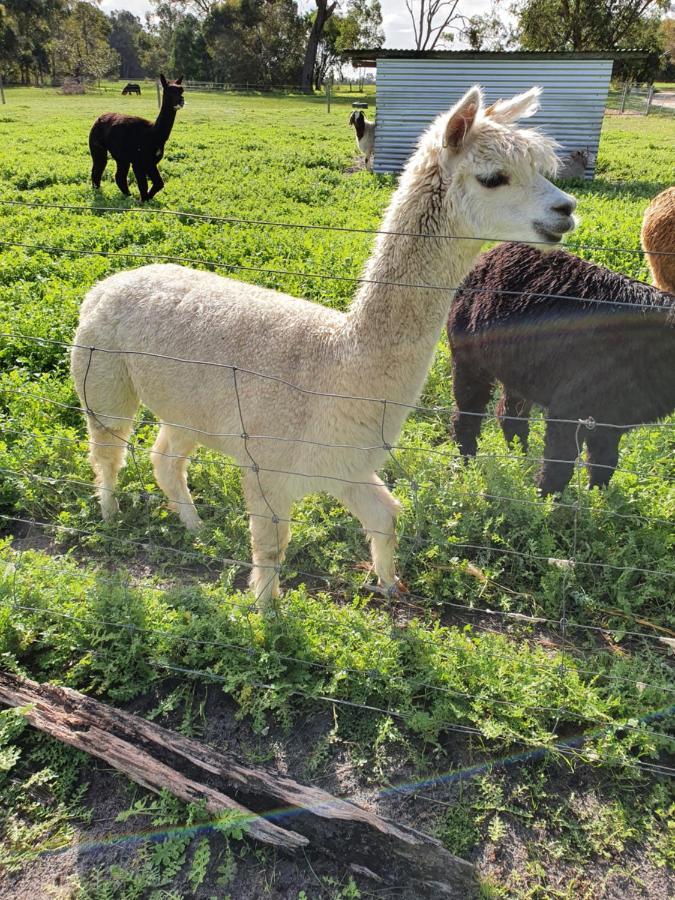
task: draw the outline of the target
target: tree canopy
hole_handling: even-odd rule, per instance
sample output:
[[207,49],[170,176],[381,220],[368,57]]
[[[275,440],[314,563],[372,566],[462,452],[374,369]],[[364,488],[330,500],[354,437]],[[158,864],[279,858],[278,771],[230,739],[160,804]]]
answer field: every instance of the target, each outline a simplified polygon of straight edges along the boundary
[[193,80],[258,85],[300,85],[303,81],[303,69],[309,65],[308,85],[319,85],[330,68],[341,69],[340,52],[350,46],[379,46],[383,41],[380,0],[318,0],[315,11],[303,12],[295,0],[152,0],[152,10],[143,20],[127,11],[115,10],[107,14],[101,9],[101,0],[0,0],[0,70],[5,81],[29,84],[57,83],[66,76],[81,78],[119,77],[124,79],[154,77],[162,70]]

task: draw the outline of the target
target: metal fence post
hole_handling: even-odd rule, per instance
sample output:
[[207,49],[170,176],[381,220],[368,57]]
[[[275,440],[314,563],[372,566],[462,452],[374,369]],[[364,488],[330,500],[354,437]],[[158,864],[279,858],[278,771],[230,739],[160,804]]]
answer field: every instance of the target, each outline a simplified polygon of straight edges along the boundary
[[624,114],[626,100],[628,91],[629,83],[624,81],[624,86],[622,96],[620,108],[620,114]]
[[649,87],[649,90],[647,100],[647,104],[645,112],[645,115],[649,115],[652,103],[654,92],[654,86],[652,83]]
[[331,100],[332,78],[332,74],[326,79],[326,94],[327,108],[327,112],[330,113],[331,107]]

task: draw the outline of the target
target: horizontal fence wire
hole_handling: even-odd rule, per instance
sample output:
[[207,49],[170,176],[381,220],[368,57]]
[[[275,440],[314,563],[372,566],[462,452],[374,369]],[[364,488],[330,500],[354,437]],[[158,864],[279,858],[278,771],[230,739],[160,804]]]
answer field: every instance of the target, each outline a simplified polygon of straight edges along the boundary
[[[311,272],[246,265],[182,255],[119,250],[111,251],[96,249],[51,246],[47,245],[0,239],[0,246],[20,248],[34,252],[43,252],[55,255],[66,254],[77,256],[97,256],[116,259],[138,259],[149,261],[188,263],[217,270],[252,272],[269,275],[295,277],[303,279],[338,281],[354,284],[363,284],[426,290],[453,293],[461,289],[466,293],[482,293],[485,289],[370,278],[363,276],[338,275],[326,272]],[[524,296],[577,302],[612,307],[626,307],[635,310],[637,305],[628,302],[596,297],[585,298],[567,294],[556,294],[548,292],[517,291],[500,289],[496,292],[508,296]],[[672,311],[672,305],[655,303],[640,308],[642,312]],[[462,240],[482,241],[487,239],[473,237]]]
[[[14,199],[0,198],[0,203],[17,207],[36,209],[54,209],[92,214],[103,213],[161,215],[210,222],[248,226],[322,231],[366,235],[382,235],[449,240],[478,240],[484,242],[502,242],[504,238],[490,237],[480,237],[442,233],[398,231],[383,229],[369,229],[329,224],[298,222],[283,222],[260,219],[254,219],[164,208],[151,208],[143,206],[124,207],[114,206],[63,204],[44,201],[38,202]],[[648,252],[641,248],[608,245],[580,244],[574,242],[564,245],[570,249],[576,249],[638,254]],[[540,240],[509,240],[508,242],[528,246],[537,245],[550,246],[550,241]],[[675,256],[675,250],[649,250],[649,255],[660,256]]]
[[[64,484],[89,488],[93,492],[93,485],[89,482],[64,476],[55,476],[41,475],[33,472],[14,470],[0,466],[0,472],[6,475],[38,481],[51,485]],[[623,513],[604,507],[578,506],[581,512],[651,524],[672,525],[671,520],[637,513]],[[511,496],[483,491],[472,491],[471,497],[530,506],[541,507],[541,500]],[[197,501],[192,504],[198,508],[213,511],[234,513],[243,511],[238,507]],[[7,433],[38,438],[38,433],[12,427],[12,420],[8,418],[5,422]],[[577,505],[556,500],[555,508],[576,509]],[[280,517],[280,521],[292,524],[301,524],[302,520],[291,517]],[[171,497],[166,497],[169,501],[179,506],[186,505],[186,501]],[[532,457],[518,457],[514,454],[505,458],[530,462]],[[84,444],[88,439],[69,439],[64,437],[63,440],[77,444]],[[256,518],[272,518],[262,513],[247,513]],[[135,445],[135,449],[150,453],[158,452]],[[159,454],[168,458],[179,458],[174,454],[167,454],[163,451]],[[99,491],[112,493],[109,488],[99,487]],[[60,436],[52,435],[48,439],[60,440]],[[405,535],[398,535],[399,539],[404,541],[408,539]],[[375,530],[371,530],[370,533],[389,534]],[[147,420],[141,424],[158,424]],[[179,457],[195,461],[194,457]],[[634,474],[633,470],[618,470]],[[486,458],[481,453],[477,458]],[[421,448],[414,448],[420,452]],[[544,459],[537,457],[533,459]]]
[[[233,363],[182,357],[131,348],[111,348],[87,345],[13,331],[0,331],[0,337],[59,346],[65,349],[78,349],[114,355],[139,356],[198,366],[210,367],[232,371],[234,369],[241,374],[278,383],[299,393],[323,398],[364,402],[380,405],[384,404],[422,413],[437,414],[441,413],[452,414],[454,410],[447,407],[428,407],[380,397],[346,394],[335,392],[320,391],[302,386],[274,374],[249,369]],[[546,418],[546,422],[577,425],[580,423],[591,428],[602,427],[629,430],[640,427],[675,428],[675,422],[641,422],[617,424],[589,419]],[[223,434],[196,429],[189,425],[167,422],[172,427],[189,429],[210,436],[233,436],[230,434]],[[462,414],[479,416],[485,418],[495,418],[495,413],[474,413],[462,411]],[[497,418],[519,421],[527,421],[526,417],[503,416],[499,415]],[[109,417],[123,421],[130,421],[128,417],[114,415]],[[326,443],[326,447],[353,446],[340,444]],[[363,446],[355,449],[369,449]]]
[[[70,576],[110,586],[120,586],[120,576],[101,576],[100,571],[66,568],[60,570]],[[601,670],[581,668],[575,659],[572,667],[577,673],[619,684],[637,685],[637,679],[613,675]],[[183,637],[177,639],[181,643],[221,647],[246,651],[250,656],[255,652],[251,647],[216,641],[206,641]],[[170,632],[136,626],[129,622],[122,621],[114,623],[109,621],[87,619],[95,624],[114,625],[134,631],[173,636]],[[511,623],[526,626],[554,621],[546,618],[516,613],[505,613]],[[500,612],[484,608],[454,603],[445,603],[452,608],[473,616],[499,616]],[[256,602],[231,598],[227,602],[247,613],[255,613],[258,609]],[[665,693],[675,694],[675,687],[641,680],[639,685]],[[328,668],[321,664],[281,654],[280,658],[320,668]],[[472,627],[490,634],[503,635],[500,631],[473,622]],[[528,665],[537,670],[551,674],[551,668],[529,660]],[[507,661],[512,659],[497,652],[491,646],[488,651],[490,657]],[[13,607],[38,612],[46,612],[43,608],[20,605],[15,601]],[[404,631],[393,625],[390,636],[394,639],[404,637]],[[417,633],[414,641],[433,647],[438,646]],[[339,620],[331,620],[331,625],[338,630],[349,631]],[[77,619],[57,610],[50,610],[49,614],[60,617]],[[177,566],[178,570],[194,578],[195,570]],[[559,655],[572,652],[563,646],[555,646],[555,652]],[[342,665],[337,671],[364,672]],[[121,580],[129,591],[137,586],[130,581]],[[456,653],[452,656],[444,656],[443,660],[455,662]],[[431,601],[414,594],[415,598],[430,605]],[[159,551],[163,549],[161,545],[152,544],[153,550]],[[364,586],[365,593],[373,593],[369,586]],[[25,524],[26,520],[10,519]],[[37,526],[41,524],[34,521],[30,525]],[[605,629],[609,635],[611,629]]]
[[[535,739],[528,741],[510,734],[499,736],[502,741],[528,747],[531,752],[558,753],[572,757],[579,762],[589,762],[579,755],[579,748],[592,739],[616,731],[631,730],[661,739],[670,739],[669,735],[659,732],[650,732],[630,723],[596,720],[601,730],[596,734],[584,735],[567,741],[544,743],[537,743]],[[413,718],[414,712],[408,713],[371,704],[305,691],[299,688],[292,688],[289,693],[314,701],[326,702],[333,705],[350,707],[362,711],[405,720]],[[191,677],[227,684],[229,680],[215,672],[170,664],[163,661],[144,658],[144,662],[151,667]],[[649,763],[633,757],[612,762],[622,767],[665,776],[675,776],[675,768],[663,764]],[[448,722],[443,724],[443,730],[460,734],[478,736],[488,741],[495,740],[494,736],[474,726]],[[262,682],[248,681],[249,686],[265,690],[276,690],[275,685]],[[664,712],[646,713],[643,719],[668,716],[675,711],[675,706]],[[98,655],[96,649],[77,647],[79,651]],[[499,760],[488,760],[485,764],[499,766]],[[475,697],[483,702],[487,698]],[[598,764],[593,759],[590,764]]]
[[[131,546],[149,552],[154,550],[212,565],[219,564],[228,567],[251,570],[254,565],[248,561],[155,544],[151,541],[123,537],[58,523],[52,523],[20,516],[0,515],[0,520],[27,526],[62,531],[72,534],[109,541],[120,546]],[[408,592],[403,596],[424,604],[428,609],[437,606],[465,611],[472,614],[524,624],[560,626],[560,620],[542,616],[535,616],[504,610],[496,610],[460,604],[444,600],[432,600],[412,592]],[[566,628],[594,634],[610,635],[618,629],[585,624],[568,620],[565,624]],[[335,575],[325,572],[309,572],[292,567],[296,575],[323,582],[330,586],[336,579]],[[621,628],[621,633],[630,637],[655,641],[662,641],[661,635]],[[489,551],[494,548],[453,542],[452,549],[479,549]],[[548,557],[521,554],[526,558],[533,558],[551,563],[561,561]],[[369,584],[363,587],[367,592],[378,593],[378,586]],[[262,565],[258,568],[277,569],[273,564]],[[675,575],[675,573],[663,573],[653,570],[655,574]]]
[[[579,720],[604,727],[615,727],[620,730],[637,731],[648,736],[661,738],[667,741],[675,742],[675,737],[661,732],[652,731],[626,721],[615,721],[609,718],[601,719],[561,706],[528,705],[492,697],[485,694],[474,694],[421,681],[415,681],[416,688],[469,700],[475,700],[486,704],[536,712],[545,712]],[[262,657],[268,654],[268,649],[241,645],[230,642],[204,640],[176,635],[168,631],[137,626],[130,623],[87,617],[87,625],[119,628],[124,631],[174,638],[177,643],[205,647],[213,647],[239,651],[248,657],[258,656]],[[278,653],[278,658],[288,662],[321,670],[328,674],[335,675],[346,673],[374,678],[380,673],[375,669],[361,670],[344,666],[333,667],[314,661]],[[78,622],[78,617],[60,611],[16,603],[11,606],[16,609]],[[405,683],[405,678],[387,673],[387,681]],[[557,671],[551,670],[551,678],[557,678]]]
[[[665,570],[634,566],[619,566],[614,564],[583,560],[572,560],[568,558],[547,556],[521,551],[511,548],[483,545],[453,540],[449,546],[459,549],[466,548],[545,562],[551,565],[575,565],[595,569],[606,569],[625,572],[637,572],[671,578],[675,577],[675,571]],[[361,486],[374,487],[371,482],[353,480],[319,473],[310,473],[259,466],[254,463],[249,465],[225,460],[219,464],[231,468],[313,479],[323,479]],[[196,462],[196,457],[171,454],[133,444],[134,451],[173,459],[178,458]],[[53,435],[48,438],[74,445],[81,445],[86,439],[71,438],[61,435]],[[262,514],[256,514],[256,518],[270,518],[277,521],[291,522],[289,518],[282,518],[273,513],[269,517]],[[18,429],[16,433],[27,435],[36,439],[44,439],[45,435]],[[369,529],[369,534],[380,534],[390,537],[397,536],[392,532],[382,532],[375,529]],[[112,444],[89,440],[89,446],[119,446]],[[421,549],[434,544],[425,544],[415,540],[415,544]],[[148,493],[142,486],[141,493],[146,497]],[[6,433],[15,431],[10,428],[5,429]]]
[[[630,721],[619,721],[608,719],[599,719],[562,707],[528,705],[477,694],[473,694],[423,682],[416,682],[416,687],[444,694],[495,705],[538,712],[549,712],[577,719],[610,731],[632,731],[661,740],[673,742],[675,737],[666,733],[647,729]],[[87,626],[117,627],[124,631],[175,638],[177,643],[239,651],[248,657],[263,656],[269,653],[266,649],[226,642],[204,640],[175,635],[168,631],[138,626],[122,621],[88,618]],[[398,709],[383,708],[371,704],[308,692],[292,687],[288,693],[301,695],[311,700],[316,700],[354,707],[364,711],[375,712],[398,718],[413,718],[415,712],[405,713]],[[339,675],[348,672],[356,675],[374,678],[380,673],[375,669],[362,670],[341,666],[336,668],[314,661],[281,654],[275,654],[282,660],[322,670],[328,674]],[[226,678],[212,671],[156,662],[143,657],[144,663],[164,669],[205,679],[226,682]],[[13,608],[78,622],[78,617],[60,611],[31,606],[16,602],[12,604]],[[495,738],[478,729],[445,721],[442,726],[443,730],[477,734],[490,740]],[[559,749],[557,744],[536,745],[535,739],[528,743],[510,734],[501,736],[503,740],[533,746],[541,746],[545,749]],[[643,718],[664,717],[675,712],[675,704],[666,710],[646,714]],[[268,690],[276,690],[274,685],[247,681],[249,685]],[[405,682],[405,678],[387,673],[387,681]],[[78,651],[101,655],[96,649],[78,647]],[[675,769],[663,765],[662,770],[675,775]]]
[[[542,754],[560,754],[576,762],[594,766],[598,764],[597,758],[587,759],[580,755],[583,745],[601,734],[590,734],[556,743],[544,743],[540,744],[510,735],[500,737],[505,741],[530,748],[515,759],[499,759],[487,758],[484,762],[456,773],[466,780],[490,768],[499,769],[515,764],[519,764]],[[407,714],[396,710],[325,695],[320,695],[294,688],[289,693],[313,700],[405,720],[412,717],[414,713]],[[175,665],[159,660],[144,659],[145,663],[153,668],[181,675],[219,683],[226,683],[227,679],[220,675],[210,671]],[[613,764],[625,768],[665,777],[672,777],[675,773],[675,768],[630,757],[626,759],[612,760]],[[496,738],[476,727],[454,723],[445,723],[443,727],[447,731],[462,735],[475,736],[490,741]],[[413,794],[415,799],[420,799],[441,802],[418,793],[416,786],[398,786],[387,785],[380,793],[396,792]],[[446,782],[448,775],[430,776],[423,781],[428,788],[436,782]],[[613,728],[620,732],[624,726],[619,723],[604,723],[604,733],[609,734]],[[78,646],[72,649],[97,657],[101,655],[96,649]],[[249,682],[251,686],[264,690],[274,690],[276,686],[262,682]],[[659,712],[645,714],[644,719],[670,714],[669,710],[664,714]],[[50,646],[48,642],[36,639],[35,643]],[[661,733],[654,733],[660,738],[665,736]]]

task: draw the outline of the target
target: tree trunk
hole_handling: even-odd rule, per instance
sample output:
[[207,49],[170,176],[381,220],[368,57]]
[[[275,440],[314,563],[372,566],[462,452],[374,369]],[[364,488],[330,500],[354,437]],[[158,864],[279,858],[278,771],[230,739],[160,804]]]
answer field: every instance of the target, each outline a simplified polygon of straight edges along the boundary
[[320,41],[327,21],[333,14],[337,4],[336,0],[329,6],[327,0],[317,0],[317,13],[308,38],[302,74],[301,88],[303,93],[312,94],[312,84],[319,41]]

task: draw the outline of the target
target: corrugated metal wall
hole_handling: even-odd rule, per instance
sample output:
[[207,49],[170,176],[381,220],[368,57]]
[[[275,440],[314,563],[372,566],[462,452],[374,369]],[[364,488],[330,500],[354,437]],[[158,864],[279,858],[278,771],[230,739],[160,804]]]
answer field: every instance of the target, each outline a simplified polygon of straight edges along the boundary
[[[374,168],[376,172],[400,171],[413,150],[419,137],[436,115],[448,109],[471,86],[478,83],[484,88],[487,103],[519,93],[534,85],[543,86],[542,107],[536,115],[527,121],[553,137],[564,147],[559,154],[588,147],[596,157],[612,67],[611,59],[530,59],[404,59],[382,58],[377,60],[377,121]],[[586,177],[592,177],[592,166],[588,167]]]

